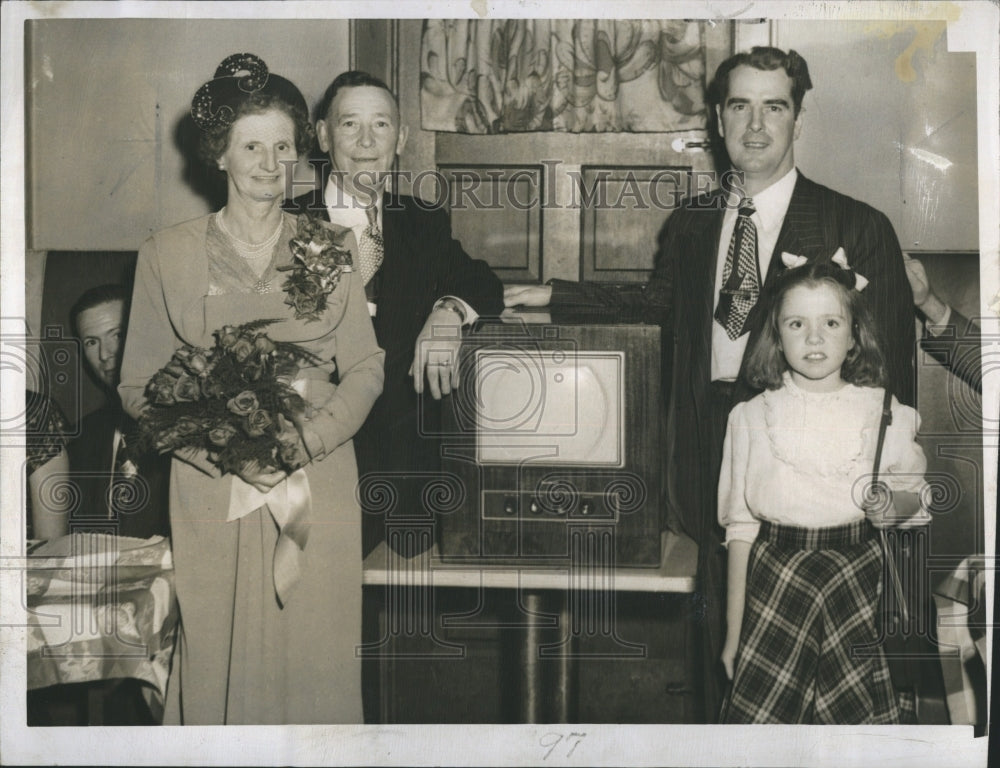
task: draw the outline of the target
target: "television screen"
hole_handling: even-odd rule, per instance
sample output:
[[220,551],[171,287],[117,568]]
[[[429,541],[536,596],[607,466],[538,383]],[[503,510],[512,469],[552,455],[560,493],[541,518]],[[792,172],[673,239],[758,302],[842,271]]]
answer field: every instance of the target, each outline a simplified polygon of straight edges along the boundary
[[622,467],[625,460],[625,395],[623,378],[624,354],[619,351],[585,351],[502,349],[480,349],[475,354],[475,407],[477,460],[480,465],[530,464]]

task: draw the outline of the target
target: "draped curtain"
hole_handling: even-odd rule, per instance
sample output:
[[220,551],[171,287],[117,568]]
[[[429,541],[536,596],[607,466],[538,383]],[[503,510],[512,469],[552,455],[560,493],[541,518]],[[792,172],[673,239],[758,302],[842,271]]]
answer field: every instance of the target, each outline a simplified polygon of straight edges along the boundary
[[706,120],[705,103],[705,46],[701,22],[678,20],[432,20],[424,21],[421,56],[421,99],[422,127],[427,130],[476,134],[536,131],[599,132],[668,132],[705,128]]

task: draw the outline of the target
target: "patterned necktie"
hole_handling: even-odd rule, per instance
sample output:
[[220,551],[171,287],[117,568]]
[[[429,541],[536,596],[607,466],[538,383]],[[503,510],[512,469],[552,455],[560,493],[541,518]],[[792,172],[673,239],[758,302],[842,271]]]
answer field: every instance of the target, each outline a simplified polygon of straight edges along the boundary
[[377,223],[377,208],[373,205],[366,208],[366,214],[368,221],[368,225],[362,233],[359,243],[359,268],[363,282],[366,286],[378,270],[382,263],[384,256],[384,240]]
[[729,338],[734,341],[746,332],[745,325],[749,313],[758,300],[760,289],[760,279],[757,255],[757,232],[751,217],[755,211],[752,199],[744,198],[741,202],[736,223],[724,267],[719,301],[714,317],[725,328]]

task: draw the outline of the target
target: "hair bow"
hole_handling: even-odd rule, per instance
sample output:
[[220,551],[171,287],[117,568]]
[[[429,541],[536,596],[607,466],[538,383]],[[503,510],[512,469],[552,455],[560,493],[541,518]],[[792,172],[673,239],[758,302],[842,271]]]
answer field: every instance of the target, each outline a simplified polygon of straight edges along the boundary
[[808,262],[806,256],[792,254],[787,252],[782,252],[781,257],[782,262],[788,269],[796,268],[804,265]]
[[[863,290],[868,284],[869,281],[863,276],[853,270],[849,265],[843,247],[839,247],[830,260],[842,269],[852,272],[855,282],[854,288],[859,291]],[[792,254],[787,252],[782,252],[781,257],[782,262],[787,268],[792,269],[803,266],[809,261],[805,256]]]
[[851,271],[854,275],[855,281],[855,290],[861,291],[867,286],[869,281],[866,278],[855,271],[849,265],[843,247],[839,247],[830,260],[845,270]]

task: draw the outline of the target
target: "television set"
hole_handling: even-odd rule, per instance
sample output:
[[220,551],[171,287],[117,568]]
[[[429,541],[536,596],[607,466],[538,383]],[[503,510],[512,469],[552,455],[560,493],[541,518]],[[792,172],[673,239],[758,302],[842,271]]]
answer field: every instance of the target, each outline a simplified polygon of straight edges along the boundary
[[466,501],[438,517],[439,542],[442,558],[528,562],[571,557],[575,534],[594,534],[611,549],[616,566],[652,566],[659,565],[663,475],[660,327],[597,312],[560,317],[522,311],[503,322],[485,323],[464,338],[460,359],[462,384],[445,407],[443,451],[444,470],[458,477]]

